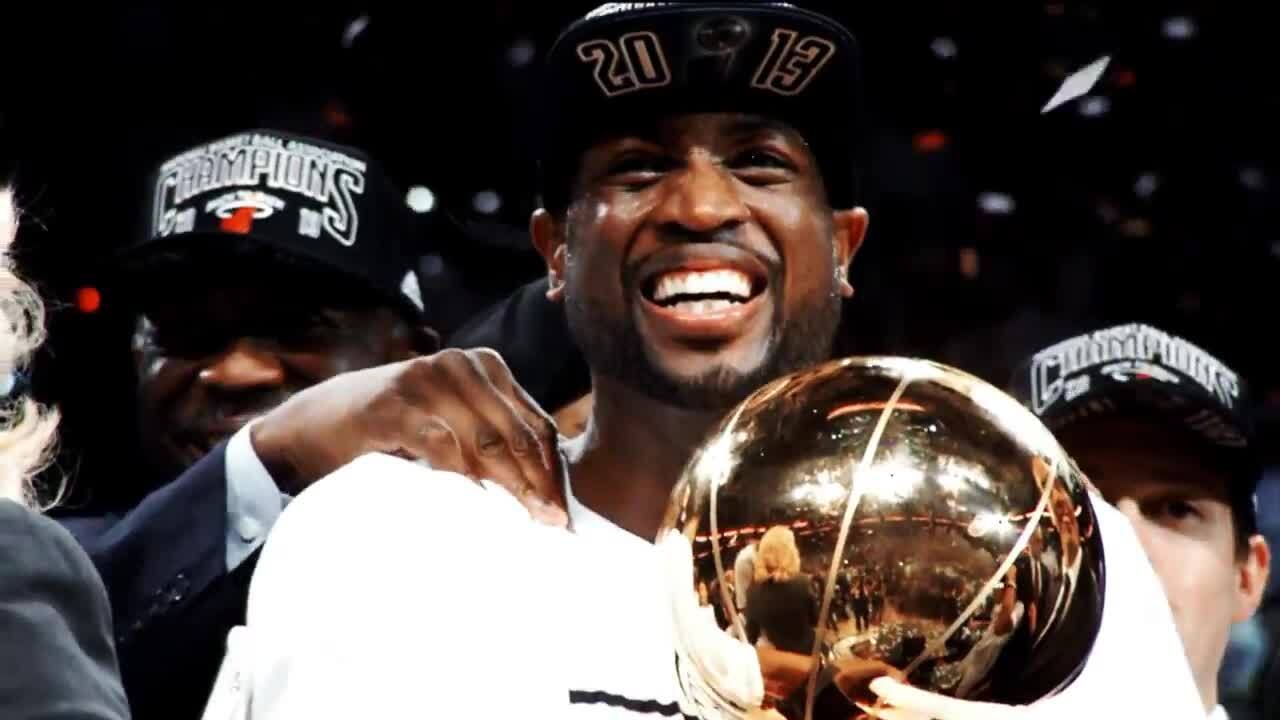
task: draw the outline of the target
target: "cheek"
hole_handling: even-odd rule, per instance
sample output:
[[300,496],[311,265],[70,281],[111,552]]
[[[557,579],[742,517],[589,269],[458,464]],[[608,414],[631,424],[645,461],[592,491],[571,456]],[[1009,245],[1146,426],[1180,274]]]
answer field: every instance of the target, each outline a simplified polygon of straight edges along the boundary
[[637,218],[642,217],[648,204],[637,198],[625,198],[614,201],[597,201],[588,203],[570,215],[570,243],[566,264],[566,293],[571,297],[589,298],[594,302],[613,305],[618,303],[618,279],[622,273],[628,248],[637,226]]
[[797,203],[780,203],[776,211],[760,213],[761,225],[769,236],[769,240],[783,260],[788,295],[808,297],[816,293],[825,293],[834,291],[835,262],[833,257],[830,225],[823,222],[821,210]]
[[194,396],[195,378],[199,371],[199,364],[184,360],[159,356],[149,356],[140,363],[137,387],[137,395],[140,406],[147,409],[149,415],[160,414],[181,414],[180,409],[195,402]]
[[1222,605],[1232,584],[1231,564],[1223,561],[1215,547],[1201,539],[1188,537],[1163,527],[1149,528],[1141,535],[1144,547],[1162,583],[1171,604],[1179,614],[1202,615]]
[[374,367],[385,363],[391,350],[388,344],[381,344],[370,338],[367,343],[348,346],[328,352],[290,354],[282,358],[288,375],[296,379],[301,379],[304,386],[318,383],[340,374]]

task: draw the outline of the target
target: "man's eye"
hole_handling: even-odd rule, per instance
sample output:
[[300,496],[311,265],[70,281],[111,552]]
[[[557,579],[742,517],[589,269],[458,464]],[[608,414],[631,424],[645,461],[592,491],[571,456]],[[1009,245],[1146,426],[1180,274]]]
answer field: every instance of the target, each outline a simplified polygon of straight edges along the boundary
[[789,170],[794,170],[794,164],[776,152],[760,149],[752,149],[736,155],[732,164],[736,168],[749,168],[753,167],[764,168],[773,168]]
[[1182,522],[1201,518],[1202,514],[1195,504],[1185,499],[1179,498],[1166,498],[1151,503],[1147,512],[1158,520],[1163,520],[1167,522]]
[[739,154],[732,159],[730,166],[736,176],[748,184],[762,186],[784,183],[792,179],[796,170],[795,165],[777,153],[761,149],[752,149]]
[[622,157],[611,164],[608,171],[611,176],[623,176],[650,175],[660,173],[670,169],[672,163],[660,156],[649,154],[633,154]]
[[157,330],[148,338],[145,344],[150,349],[163,355],[175,357],[198,357],[213,354],[225,345],[225,339],[208,332],[187,332],[175,330]]
[[1199,513],[1191,503],[1183,500],[1170,500],[1165,505],[1165,513],[1169,516],[1176,519],[1184,519],[1199,516]]
[[327,341],[339,334],[342,328],[341,324],[329,314],[324,312],[315,312],[297,316],[277,323],[277,330],[265,334],[273,335],[281,342],[286,345],[305,345],[311,343]]

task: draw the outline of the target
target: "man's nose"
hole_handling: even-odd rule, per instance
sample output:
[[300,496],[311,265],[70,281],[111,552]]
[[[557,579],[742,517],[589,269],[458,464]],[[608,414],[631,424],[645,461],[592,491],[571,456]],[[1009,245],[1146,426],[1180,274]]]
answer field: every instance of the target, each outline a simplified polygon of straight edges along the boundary
[[664,196],[655,211],[654,218],[658,223],[688,233],[705,234],[736,226],[748,219],[749,211],[742,199],[737,183],[730,173],[709,157],[695,155],[671,180]]
[[277,355],[257,345],[251,340],[241,338],[220,355],[210,361],[200,372],[198,378],[202,384],[224,390],[241,390],[277,386],[285,382],[285,370]]

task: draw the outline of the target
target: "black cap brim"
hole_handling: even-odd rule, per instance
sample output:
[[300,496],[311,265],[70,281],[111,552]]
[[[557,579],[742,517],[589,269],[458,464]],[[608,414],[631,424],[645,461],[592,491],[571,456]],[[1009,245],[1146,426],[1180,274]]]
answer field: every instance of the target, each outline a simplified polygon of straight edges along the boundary
[[351,303],[365,297],[383,303],[415,322],[421,321],[424,311],[400,293],[388,292],[384,285],[353,270],[336,268],[329,257],[323,254],[311,255],[298,243],[281,241],[270,235],[219,233],[193,233],[176,240],[144,243],[127,248],[116,255],[103,283],[106,292],[129,308],[138,309],[155,302],[162,302],[177,289],[237,279],[259,282],[284,288],[302,282],[329,289],[334,295],[335,304]]
[[1107,414],[1139,418],[1178,431],[1235,480],[1229,490],[1235,506],[1247,519],[1253,516],[1253,495],[1262,470],[1261,456],[1256,445],[1247,383],[1217,358],[1189,341],[1141,323],[1130,323],[1093,331],[1061,341],[1033,355],[1017,369],[1010,390],[1052,430],[1059,431]]

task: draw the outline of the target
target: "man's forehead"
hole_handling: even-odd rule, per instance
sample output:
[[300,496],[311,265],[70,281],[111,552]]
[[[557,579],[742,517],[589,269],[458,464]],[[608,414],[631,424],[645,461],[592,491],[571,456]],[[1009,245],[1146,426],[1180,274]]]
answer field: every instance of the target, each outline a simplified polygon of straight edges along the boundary
[[803,136],[798,129],[779,119],[756,114],[727,112],[691,113],[670,114],[654,117],[638,118],[616,125],[602,135],[598,144],[605,144],[629,138],[635,138],[662,144],[676,144],[694,142],[713,142],[717,140],[735,140],[745,136],[768,134],[780,135],[807,146]]
[[1082,470],[1106,498],[1113,500],[1120,496],[1147,497],[1175,491],[1180,494],[1220,500],[1225,503],[1229,500],[1230,474],[1199,462],[1188,462],[1186,457],[1159,453],[1147,448],[1135,448],[1128,449],[1084,450],[1076,454]]

